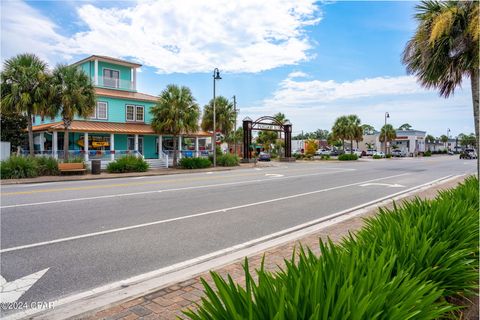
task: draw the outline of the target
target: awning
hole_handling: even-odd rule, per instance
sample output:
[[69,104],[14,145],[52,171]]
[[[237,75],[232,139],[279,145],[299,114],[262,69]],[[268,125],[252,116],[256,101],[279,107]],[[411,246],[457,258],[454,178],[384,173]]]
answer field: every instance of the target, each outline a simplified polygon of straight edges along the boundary
[[[107,122],[91,121],[73,120],[68,131],[73,132],[103,133],[126,134],[153,135],[158,135],[149,124],[139,123],[121,123]],[[55,123],[44,124],[33,126],[33,132],[50,131],[64,131],[63,122],[53,122]],[[198,131],[198,132],[186,134],[182,134],[182,136],[191,137],[211,137],[211,133],[203,131]]]

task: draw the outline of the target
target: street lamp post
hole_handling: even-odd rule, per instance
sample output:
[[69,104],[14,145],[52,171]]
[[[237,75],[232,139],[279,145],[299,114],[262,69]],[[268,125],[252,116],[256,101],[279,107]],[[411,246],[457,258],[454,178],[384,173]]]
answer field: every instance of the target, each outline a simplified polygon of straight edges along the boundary
[[450,133],[451,130],[448,128],[447,129],[447,139],[446,146],[445,146],[447,150],[448,151],[449,151],[448,144],[450,143],[448,141]]
[[219,69],[215,68],[213,72],[213,129],[212,140],[213,160],[213,167],[216,167],[216,106],[215,108],[216,101],[215,103],[216,97],[216,80],[218,80],[222,79],[220,76]]
[[236,135],[237,125],[237,117],[238,113],[240,110],[236,108],[236,97],[234,94],[233,99],[234,108],[235,116],[235,124],[233,133],[234,135],[234,152],[236,157],[238,155],[237,150],[237,139]]
[[385,152],[385,157],[387,154],[387,129],[386,131],[387,118],[389,118],[389,113],[387,112],[385,112],[385,121],[384,132],[385,130],[384,134]]

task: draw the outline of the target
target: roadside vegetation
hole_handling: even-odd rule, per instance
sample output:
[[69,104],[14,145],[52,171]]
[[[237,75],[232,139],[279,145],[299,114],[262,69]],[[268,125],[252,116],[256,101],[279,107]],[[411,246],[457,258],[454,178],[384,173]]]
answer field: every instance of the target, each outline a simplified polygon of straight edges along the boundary
[[355,154],[342,154],[338,156],[338,160],[343,161],[347,161],[358,160],[358,156]]
[[301,247],[289,260],[285,260],[285,266],[279,272],[270,272],[264,269],[263,262],[257,273],[256,281],[249,270],[248,259],[244,259],[245,284],[236,284],[229,275],[226,280],[216,273],[211,271],[216,290],[202,279],[206,295],[195,311],[189,310],[184,312],[187,317],[197,320],[206,319],[344,319],[350,317],[361,319],[428,319],[451,318],[463,319],[462,308],[468,299],[478,295],[479,219],[478,178],[471,177],[454,189],[440,192],[434,200],[416,199],[390,209],[380,209],[378,216],[366,219],[365,227],[354,235],[350,235],[338,244],[320,241],[320,255],[316,255],[308,248]]
[[233,154],[226,153],[228,154],[223,154],[218,157],[217,158],[217,165],[227,167],[239,166],[240,161],[239,157]]
[[29,157],[19,156],[12,156],[6,160],[0,162],[0,169],[1,179],[12,179],[31,178],[39,176],[52,175],[59,175],[58,165],[58,161],[56,159],[49,157],[35,157],[27,156]]
[[193,157],[191,158],[184,158],[180,159],[179,164],[180,167],[184,169],[198,169],[211,167],[212,163],[208,158],[197,157]]
[[117,173],[138,172],[146,172],[150,166],[148,164],[143,158],[132,155],[127,155],[109,163],[106,168],[107,172],[112,173]]

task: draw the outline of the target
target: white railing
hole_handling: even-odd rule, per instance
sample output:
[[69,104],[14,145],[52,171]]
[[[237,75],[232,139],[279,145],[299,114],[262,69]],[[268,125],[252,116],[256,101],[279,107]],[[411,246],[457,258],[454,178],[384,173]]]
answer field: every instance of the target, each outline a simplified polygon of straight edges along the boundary
[[98,86],[103,87],[110,88],[114,88],[126,90],[134,91],[135,89],[134,83],[132,81],[115,78],[114,78],[99,76],[98,79]]
[[159,158],[165,163],[165,167],[168,168],[169,166],[169,155],[166,153],[162,151],[160,151]]

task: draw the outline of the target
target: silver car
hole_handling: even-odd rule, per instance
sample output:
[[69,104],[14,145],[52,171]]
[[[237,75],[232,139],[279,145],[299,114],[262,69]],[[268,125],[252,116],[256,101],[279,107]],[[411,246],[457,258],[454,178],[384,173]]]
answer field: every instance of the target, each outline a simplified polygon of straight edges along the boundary
[[392,151],[392,156],[395,157],[406,157],[406,152],[402,150],[398,149],[396,149]]

